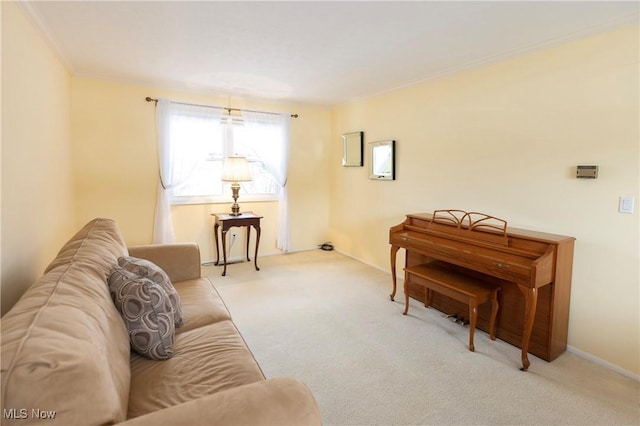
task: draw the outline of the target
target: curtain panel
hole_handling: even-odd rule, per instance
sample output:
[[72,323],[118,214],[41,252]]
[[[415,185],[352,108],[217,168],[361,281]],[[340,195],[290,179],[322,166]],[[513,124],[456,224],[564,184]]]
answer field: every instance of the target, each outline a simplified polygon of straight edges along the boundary
[[276,247],[286,252],[290,251],[290,227],[287,183],[290,141],[290,125],[291,115],[287,113],[276,114],[242,110],[242,115],[245,126],[261,136],[261,143],[253,145],[264,164],[265,167],[278,186],[278,199],[279,203],[278,211]]
[[158,146],[159,170],[159,179],[152,240],[153,244],[170,243],[174,242],[174,234],[171,214],[170,195],[171,189],[185,182],[200,162],[205,161],[208,152],[200,145],[194,144],[186,149],[182,147],[176,149],[178,143],[189,143],[189,141],[179,140],[175,137],[176,129],[188,121],[205,119],[215,126],[221,126],[220,119],[225,109],[221,108],[193,105],[174,102],[164,99],[159,99],[156,108],[156,119]]

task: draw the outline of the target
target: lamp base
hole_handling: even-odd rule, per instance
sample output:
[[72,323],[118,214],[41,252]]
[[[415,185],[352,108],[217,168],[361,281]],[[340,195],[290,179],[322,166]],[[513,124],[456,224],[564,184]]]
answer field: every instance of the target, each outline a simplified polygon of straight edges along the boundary
[[230,216],[239,216],[243,214],[239,212],[239,205],[236,203],[235,202],[232,206],[232,210],[231,211]]
[[235,182],[231,185],[232,193],[232,195],[234,202],[231,208],[231,212],[230,215],[233,216],[240,216],[241,214],[239,211],[239,206],[237,202],[238,196],[239,191],[240,187],[239,183]]

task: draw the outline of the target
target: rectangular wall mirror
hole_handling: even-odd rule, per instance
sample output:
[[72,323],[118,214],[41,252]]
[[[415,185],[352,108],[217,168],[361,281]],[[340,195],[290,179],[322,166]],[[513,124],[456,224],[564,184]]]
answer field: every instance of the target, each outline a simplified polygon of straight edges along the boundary
[[343,143],[343,153],[342,166],[347,167],[358,167],[363,166],[363,132],[350,132],[342,135]]
[[370,143],[371,151],[371,173],[369,177],[370,179],[379,180],[395,180],[395,140],[390,140],[388,141],[383,141]]

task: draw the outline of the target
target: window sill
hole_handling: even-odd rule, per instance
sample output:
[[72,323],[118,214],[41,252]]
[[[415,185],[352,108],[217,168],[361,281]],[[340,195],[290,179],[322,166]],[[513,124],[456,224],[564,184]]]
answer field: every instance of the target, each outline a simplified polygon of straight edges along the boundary
[[[205,204],[228,204],[233,203],[233,198],[229,196],[227,197],[175,197],[170,200],[170,205],[182,205]],[[257,195],[246,195],[238,198],[239,203],[273,202],[278,202],[277,197],[270,195],[261,196]]]

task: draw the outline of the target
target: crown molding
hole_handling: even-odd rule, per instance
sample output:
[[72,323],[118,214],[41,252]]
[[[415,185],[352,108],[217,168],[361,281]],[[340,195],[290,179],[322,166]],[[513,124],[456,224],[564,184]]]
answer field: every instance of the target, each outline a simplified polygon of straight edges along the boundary
[[32,1],[24,0],[18,0],[16,3],[25,13],[31,20],[34,26],[40,33],[43,37],[45,41],[65,68],[73,75],[75,70],[67,53],[53,35],[34,6]]

